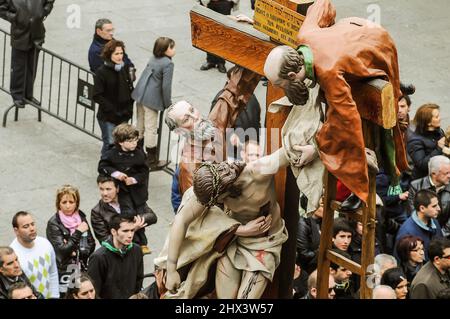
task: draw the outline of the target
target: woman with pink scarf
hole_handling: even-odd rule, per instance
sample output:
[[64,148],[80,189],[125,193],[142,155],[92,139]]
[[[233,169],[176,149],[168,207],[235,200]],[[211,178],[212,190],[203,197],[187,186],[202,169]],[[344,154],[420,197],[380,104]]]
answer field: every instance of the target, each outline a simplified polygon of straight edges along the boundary
[[65,185],[57,190],[56,201],[56,214],[52,216],[48,222],[46,231],[48,239],[54,247],[57,262],[60,285],[60,292],[63,296],[67,291],[68,284],[75,282],[76,276],[79,276],[80,271],[86,271],[88,258],[93,252],[95,248],[95,241],[90,230],[85,214],[79,209],[80,197],[78,189],[70,185]]

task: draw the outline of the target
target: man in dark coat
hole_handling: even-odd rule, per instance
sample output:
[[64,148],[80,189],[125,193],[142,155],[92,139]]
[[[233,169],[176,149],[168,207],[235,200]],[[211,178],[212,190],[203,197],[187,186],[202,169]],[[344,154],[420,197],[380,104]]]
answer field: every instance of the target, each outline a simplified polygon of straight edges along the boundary
[[17,256],[12,248],[8,247],[0,247],[0,299],[8,299],[8,292],[11,286],[17,283],[25,283],[32,289],[33,293],[36,297],[40,299],[44,299],[43,295],[37,291],[23,272],[19,263]]
[[[235,4],[236,0],[200,0],[201,4],[214,11],[224,15],[230,15],[233,8]],[[207,53],[206,61],[200,68],[202,71],[211,69],[212,68],[217,67],[219,72],[226,73],[227,71],[225,67],[225,60],[217,56]]]
[[16,106],[22,108],[25,106],[24,98],[36,104],[40,102],[33,98],[33,87],[36,73],[39,51],[38,47],[43,45],[45,37],[45,28],[43,22],[53,9],[54,0],[0,0],[0,17],[11,23],[11,45],[12,49],[11,56],[11,74],[10,87],[11,95]]
[[435,239],[430,243],[429,252],[430,261],[421,268],[412,282],[411,286],[410,295],[411,299],[436,299],[440,291],[450,288],[450,241],[447,239],[440,238],[442,239]]
[[116,215],[111,220],[110,224],[112,239],[102,243],[102,247],[95,251],[89,260],[88,273],[92,279],[97,295],[103,299],[127,299],[134,294],[140,292],[143,280],[143,256],[140,248],[132,242],[135,226],[133,218],[120,215]]
[[[95,73],[100,66],[103,65],[103,61],[100,55],[106,43],[113,39],[114,33],[114,28],[111,21],[107,19],[102,18],[97,20],[95,26],[95,33],[91,44],[89,49],[88,56],[90,70]],[[124,55],[124,63],[134,70],[134,65],[131,61],[126,53]]]

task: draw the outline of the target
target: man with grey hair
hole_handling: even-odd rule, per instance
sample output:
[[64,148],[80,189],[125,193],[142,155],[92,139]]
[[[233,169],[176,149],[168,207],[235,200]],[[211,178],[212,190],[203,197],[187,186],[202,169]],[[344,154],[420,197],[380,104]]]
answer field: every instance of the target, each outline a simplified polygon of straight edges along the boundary
[[18,260],[17,256],[12,248],[5,246],[0,247],[0,299],[8,299],[8,292],[13,285],[19,283],[24,283],[30,286],[34,295],[38,297],[39,299],[43,299],[43,297],[31,284],[28,278],[23,272]]
[[376,286],[380,284],[381,278],[385,271],[389,269],[397,267],[397,261],[395,257],[387,254],[379,254],[375,256],[374,263],[374,267],[372,275],[370,276],[370,280],[374,286]]
[[385,285],[377,285],[373,290],[373,292],[372,299],[397,299],[396,293],[394,289],[389,286]]
[[431,158],[428,164],[429,170],[429,175],[419,179],[412,181],[409,190],[408,200],[411,211],[414,210],[413,202],[415,195],[419,190],[426,189],[430,190],[436,193],[441,211],[437,218],[442,229],[443,236],[450,238],[450,159],[447,157],[442,155],[438,155]]
[[377,267],[378,265],[378,269],[380,277],[383,275],[386,270],[397,267],[397,261],[394,256],[386,254],[379,254],[375,257],[374,262]]
[[183,195],[188,188],[192,186],[192,180],[193,172],[203,161],[220,162],[225,160],[226,145],[225,140],[225,129],[233,126],[239,114],[246,106],[254,90],[260,79],[259,75],[241,67],[238,67],[231,73],[229,82],[225,85],[223,93],[219,96],[217,102],[207,118],[201,115],[199,110],[186,101],[179,101],[170,106],[167,111],[165,121],[170,130],[186,137],[183,145],[180,162],[179,181],[180,194]]
[[[114,33],[114,28],[111,20],[105,18],[101,18],[96,21],[95,26],[95,33],[93,37],[93,40],[90,46],[88,55],[90,70],[95,73],[98,68],[103,65],[103,61],[100,55],[106,43],[113,39]],[[128,65],[134,69],[134,65],[128,57],[126,53],[124,56],[124,64]]]

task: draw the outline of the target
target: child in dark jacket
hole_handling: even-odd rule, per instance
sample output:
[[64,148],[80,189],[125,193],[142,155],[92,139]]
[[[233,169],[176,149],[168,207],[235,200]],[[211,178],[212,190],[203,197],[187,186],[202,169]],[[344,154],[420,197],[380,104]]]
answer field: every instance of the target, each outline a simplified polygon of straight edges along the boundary
[[149,169],[146,163],[146,155],[142,149],[138,144],[139,132],[135,127],[126,123],[117,126],[113,131],[114,145],[109,148],[99,162],[98,169],[99,174],[111,176],[119,181],[119,190],[118,197],[121,213],[122,214],[135,216],[136,228],[136,234],[139,235],[140,241],[143,251],[147,249],[147,239],[145,235],[145,221],[140,217],[144,212],[145,206],[148,199],[148,183]]

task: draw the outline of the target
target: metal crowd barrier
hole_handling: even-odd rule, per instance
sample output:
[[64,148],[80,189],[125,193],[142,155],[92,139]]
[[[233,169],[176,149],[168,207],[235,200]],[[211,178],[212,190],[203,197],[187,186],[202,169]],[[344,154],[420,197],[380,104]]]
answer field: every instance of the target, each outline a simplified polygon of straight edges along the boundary
[[[96,112],[99,106],[92,100],[95,74],[89,70],[43,47],[36,47],[39,52],[39,57],[37,61],[36,76],[34,84],[34,97],[39,103],[25,99],[25,103],[38,110],[38,122],[42,118],[41,113],[43,112],[84,133],[101,141],[101,132],[96,119]],[[0,29],[0,51],[2,64],[0,68],[0,90],[11,95],[9,87],[11,64],[11,56],[10,35],[7,31]],[[158,132],[158,148],[160,156],[168,161],[174,157],[170,149],[174,146],[178,149],[178,141],[171,140],[171,133],[163,123],[163,112],[160,112]],[[3,127],[6,127],[8,113],[15,108],[14,120],[18,122],[19,108],[13,105],[6,109],[3,115]],[[175,160],[161,170],[173,176],[178,162],[178,151],[175,156]],[[174,141],[177,145],[173,145]]]

